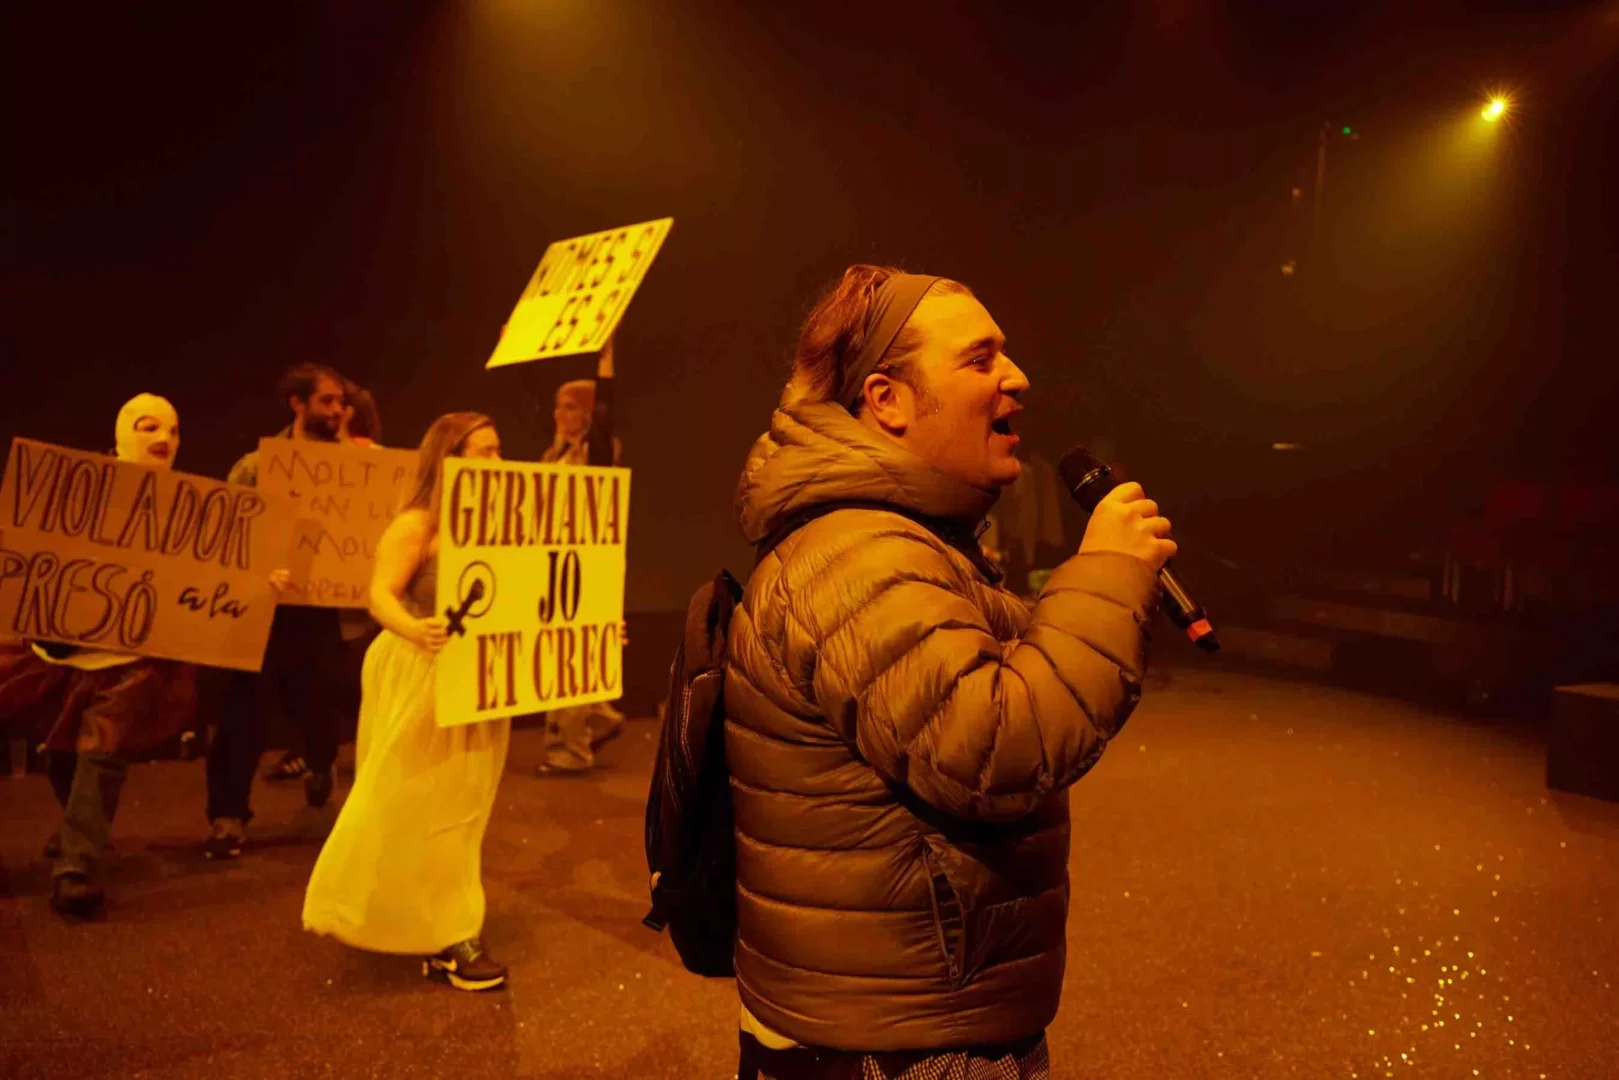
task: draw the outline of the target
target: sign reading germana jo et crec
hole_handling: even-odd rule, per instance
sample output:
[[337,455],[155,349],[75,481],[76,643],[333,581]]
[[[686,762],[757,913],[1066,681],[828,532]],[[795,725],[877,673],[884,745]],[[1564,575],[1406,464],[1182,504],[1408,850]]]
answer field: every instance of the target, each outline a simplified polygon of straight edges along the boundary
[[15,437],[0,488],[0,631],[40,640],[245,670],[259,670],[278,599],[268,576],[286,550],[293,519],[284,501],[246,487]]
[[437,613],[451,620],[450,639],[437,656],[435,714],[443,727],[620,698],[623,690],[621,626],[623,615],[630,478],[628,469],[446,459],[438,554]]

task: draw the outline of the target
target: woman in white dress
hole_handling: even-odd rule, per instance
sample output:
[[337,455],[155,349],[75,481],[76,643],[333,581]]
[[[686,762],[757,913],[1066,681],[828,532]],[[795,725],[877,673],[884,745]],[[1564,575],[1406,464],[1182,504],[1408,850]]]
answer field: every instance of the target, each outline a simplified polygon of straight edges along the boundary
[[434,657],[447,639],[446,620],[434,611],[443,462],[446,457],[500,459],[499,437],[490,419],[478,413],[458,412],[439,417],[421,441],[415,493],[378,542],[368,609],[383,629],[367,651],[363,672],[355,783],[314,868],[303,911],[304,928],[370,951],[424,956],[423,974],[464,990],[489,990],[505,984],[507,970],[488,956],[479,940],[486,910],[481,877],[481,846],[506,758],[510,725],[506,719],[441,729],[434,716]]

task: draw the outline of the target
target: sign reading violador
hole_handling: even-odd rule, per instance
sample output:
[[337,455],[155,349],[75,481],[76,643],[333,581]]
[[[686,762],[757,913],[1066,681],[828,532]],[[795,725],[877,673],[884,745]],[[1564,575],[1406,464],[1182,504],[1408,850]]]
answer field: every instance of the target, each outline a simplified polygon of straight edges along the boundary
[[258,489],[270,495],[283,495],[296,509],[297,522],[286,563],[293,580],[281,602],[315,607],[366,608],[377,540],[408,496],[416,474],[417,452],[302,439],[266,438],[259,442]]
[[449,458],[445,460],[439,541],[436,613],[450,620],[450,636],[437,658],[435,700],[438,725],[451,726],[620,698],[623,688],[621,624],[623,617],[630,479],[629,469]]
[[673,217],[551,243],[508,320],[486,369],[523,362],[600,351],[612,334],[672,227]]
[[33,639],[251,671],[259,671],[278,599],[268,577],[286,547],[292,524],[291,507],[252,488],[15,437],[0,488],[0,631]]

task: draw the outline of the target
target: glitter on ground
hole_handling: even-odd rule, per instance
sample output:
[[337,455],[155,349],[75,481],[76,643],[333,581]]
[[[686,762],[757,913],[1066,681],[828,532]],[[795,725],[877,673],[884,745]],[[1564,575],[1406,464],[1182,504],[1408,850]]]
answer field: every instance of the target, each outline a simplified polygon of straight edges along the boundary
[[[1310,724],[1342,722],[1350,753],[1338,760],[1297,739],[1275,745],[1269,724],[1292,714],[1272,705],[1246,747],[1205,740],[1213,704],[1199,695],[1184,718],[1164,694],[1141,707],[1166,755],[1196,752],[1212,759],[1156,792],[1136,770],[1102,768],[1074,789],[1076,816],[1093,815],[1110,841],[1074,844],[1071,979],[1082,987],[1098,971],[1141,1005],[1121,1015],[1071,985],[1050,1034],[1053,1056],[1077,1065],[1087,1052],[1109,1055],[1094,1071],[1119,1077],[1198,1076],[1209,1045],[1233,1044],[1232,1077],[1265,1076],[1269,1061],[1294,1060],[1301,1075],[1384,1077],[1364,1056],[1407,1041],[1405,1077],[1535,1077],[1506,1032],[1472,1035],[1467,1059],[1454,1038],[1455,1069],[1437,1067],[1442,1041],[1463,1005],[1538,1042],[1558,1080],[1599,1080],[1614,1049],[1613,998],[1599,971],[1619,967],[1619,937],[1598,916],[1619,901],[1619,840],[1604,823],[1619,821],[1608,805],[1579,805],[1600,826],[1546,859],[1566,824],[1552,809],[1532,822],[1509,813],[1527,784],[1544,782],[1541,757],[1508,774],[1504,752],[1471,780],[1464,751],[1495,736],[1489,728],[1422,720],[1423,736],[1457,755],[1404,753],[1410,768],[1390,772],[1383,724],[1362,724],[1359,699]],[[515,811],[495,815],[485,859],[492,929],[517,986],[627,984],[651,958],[658,967],[642,979],[664,999],[604,1048],[589,1045],[592,993],[562,994],[549,1001],[555,1031],[530,1031],[471,995],[449,1001],[417,991],[414,973],[313,938],[282,950],[287,910],[295,913],[318,845],[281,843],[216,875],[219,928],[197,925],[190,895],[169,890],[195,880],[151,851],[119,867],[118,918],[83,928],[96,939],[66,936],[48,908],[48,869],[35,850],[55,803],[39,778],[0,784],[4,866],[16,895],[0,904],[29,954],[27,977],[6,996],[5,1020],[41,1033],[7,1062],[17,1075],[95,1075],[88,1048],[149,1054],[161,1046],[187,1046],[185,1028],[249,1014],[275,1052],[261,1067],[251,1054],[213,1064],[214,1075],[367,1074],[382,1062],[346,1056],[362,1034],[367,1048],[401,1030],[439,1030],[428,1053],[487,1063],[490,1075],[520,1075],[518,1047],[556,1075],[672,1078],[730,1074],[735,1064],[735,991],[683,976],[668,940],[600,931],[643,912],[602,902],[575,887],[568,858],[535,862],[531,823],[562,823],[581,852],[601,848],[618,879],[645,880],[637,817],[623,812],[624,792],[558,793],[511,774],[501,790]],[[187,976],[161,1007],[99,1034],[105,1019],[61,1012],[54,1002],[91,999],[142,970],[139,941],[154,933],[199,946],[176,956]],[[180,768],[164,763],[131,771],[129,791],[160,795],[118,823],[134,850],[183,833],[195,812],[193,784],[174,799],[161,789]],[[295,1033],[325,1024],[306,991],[334,976],[345,996],[344,1023],[357,1038],[306,1049]],[[1492,876],[1500,910],[1489,912],[1465,869],[1464,852],[1488,835],[1498,852],[1522,850],[1517,877],[1505,883],[1504,854]],[[1429,865],[1429,887],[1404,888],[1425,816],[1452,836],[1452,857]],[[1303,886],[1318,827],[1342,825],[1331,837],[1328,902],[1309,908]],[[1165,917],[1139,920],[1106,901],[1117,880],[1141,880]],[[1457,910],[1448,927],[1471,933],[1470,971],[1443,957],[1444,900]],[[271,838],[303,796],[266,785],[261,810]],[[1199,991],[1197,1024],[1162,1024],[1164,1001],[1178,989]],[[652,743],[629,739],[604,748],[637,777],[649,772]],[[231,957],[253,972],[271,1000],[262,1007],[231,976]],[[1131,809],[1138,794],[1159,799],[1175,816],[1145,824]],[[1521,1029],[1500,1010],[1508,981],[1527,1019]],[[1476,1001],[1488,969],[1471,968],[1487,951],[1498,966],[1498,984]],[[1365,982],[1341,965],[1372,943]],[[1088,921],[1108,909],[1126,921],[1099,935]],[[1352,799],[1361,780],[1382,779],[1382,798]],[[175,1063],[173,1080],[204,1080],[204,1068]],[[1596,960],[1588,988],[1566,974]],[[1461,983],[1420,992],[1441,970]],[[1378,960],[1396,976],[1386,984],[1368,977]],[[1329,692],[1311,689],[1297,698],[1313,706]],[[1309,966],[1286,961],[1304,950]]]

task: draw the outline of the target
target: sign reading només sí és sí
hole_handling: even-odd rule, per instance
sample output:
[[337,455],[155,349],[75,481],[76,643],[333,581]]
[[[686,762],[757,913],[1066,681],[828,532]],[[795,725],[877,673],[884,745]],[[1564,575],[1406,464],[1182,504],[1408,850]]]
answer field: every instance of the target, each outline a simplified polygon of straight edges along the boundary
[[674,218],[667,218],[550,243],[507,322],[485,369],[535,360],[600,351],[613,333],[671,229]]

